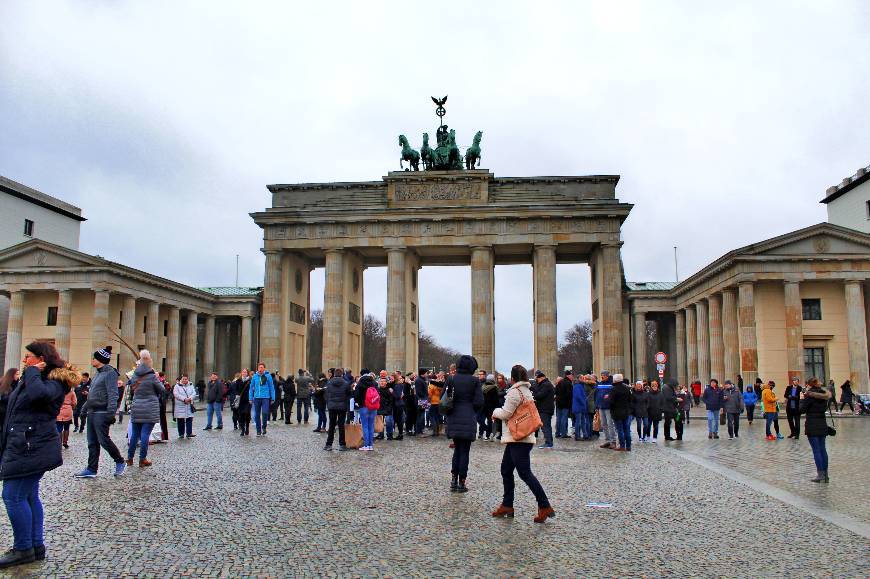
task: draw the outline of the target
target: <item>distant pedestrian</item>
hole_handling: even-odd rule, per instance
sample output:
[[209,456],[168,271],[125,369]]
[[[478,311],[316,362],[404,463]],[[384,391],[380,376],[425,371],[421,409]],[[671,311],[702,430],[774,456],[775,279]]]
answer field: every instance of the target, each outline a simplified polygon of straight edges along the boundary
[[387,440],[393,440],[395,428],[394,421],[394,399],[392,385],[388,383],[388,378],[379,378],[378,383],[378,391],[380,398],[380,406],[377,411],[377,416],[381,416],[384,423],[384,431],[378,433],[375,439],[382,440],[386,437]]
[[475,438],[478,412],[484,407],[484,399],[480,380],[474,374],[478,364],[476,359],[469,355],[462,355],[456,363],[457,373],[447,381],[446,389],[453,399],[453,408],[447,419],[446,435],[454,442],[451,472],[451,491],[463,493],[468,491],[466,484],[469,466],[471,445]]
[[601,378],[596,387],[595,400],[596,409],[599,415],[600,431],[603,431],[605,436],[605,443],[601,444],[600,447],[613,449],[617,448],[616,430],[610,410],[611,396],[613,386],[612,379],[608,371],[605,370],[600,373]]
[[[282,414],[285,424],[291,425],[293,424],[292,419],[294,406],[297,396],[297,390],[295,378],[291,374],[285,379],[281,389],[283,395],[281,405],[282,403]],[[297,420],[297,424],[301,424],[302,420]]]
[[745,407],[743,396],[738,387],[733,384],[730,380],[725,380],[722,399],[723,403],[723,408],[726,414],[727,426],[729,439],[739,438],[739,418]]
[[632,397],[631,390],[625,382],[622,374],[616,373],[613,378],[613,385],[611,403],[611,413],[617,433],[619,442],[619,447],[614,450],[626,452],[631,451],[631,436],[630,421],[632,401]]
[[685,384],[679,386],[681,387],[678,393],[678,413],[676,419],[675,426],[676,440],[683,440],[684,431],[685,427],[689,422],[688,416],[693,402],[691,394]]
[[638,438],[641,443],[646,442],[647,433],[649,429],[649,415],[648,411],[649,405],[649,393],[645,391],[642,381],[639,380],[635,382],[632,392],[632,408],[631,412],[636,424],[636,430]]
[[586,377],[582,376],[580,380],[572,386],[572,404],[571,411],[574,417],[575,426],[574,439],[579,440],[588,441],[591,437],[591,423],[587,409],[586,386],[583,381]]
[[72,425],[74,409],[76,405],[76,396],[73,388],[70,388],[65,394],[61,408],[56,418],[56,424],[57,430],[60,435],[60,441],[63,448],[68,450],[69,446],[68,443],[70,427],[71,423]]
[[153,369],[153,362],[151,354],[148,350],[142,349],[139,355],[139,363],[132,376],[133,401],[130,410],[132,429],[128,443],[127,466],[132,466],[137,444],[140,448],[139,467],[147,467],[153,464],[147,457],[150,438],[153,429],[160,419],[160,400],[165,394],[165,389]]
[[822,388],[816,378],[812,378],[807,385],[807,390],[801,394],[800,412],[806,416],[805,425],[805,432],[812,450],[814,460],[818,475],[810,481],[817,483],[829,483],[828,464],[828,456],[825,444],[829,433],[825,414],[831,394]]
[[74,410],[73,419],[74,432],[84,432],[85,428],[85,423],[86,417],[82,415],[81,411],[87,399],[90,386],[90,378],[89,373],[82,373],[82,382],[75,388],[75,392],[77,403]]
[[701,382],[698,380],[694,380],[691,385],[691,391],[695,407],[700,406],[701,402],[702,386]]
[[678,405],[676,381],[672,381],[664,383],[661,389],[662,395],[661,404],[664,421],[663,427],[664,433],[664,438],[667,442],[675,440],[671,434],[671,424],[676,420]]
[[429,370],[425,368],[420,368],[418,375],[414,382],[414,389],[417,402],[416,417],[416,421],[414,431],[414,436],[423,436],[426,422],[426,416],[430,406],[428,394],[428,384]]
[[329,424],[327,441],[324,450],[331,451],[337,426],[339,433],[339,451],[346,451],[345,436],[345,421],[349,406],[349,402],[352,396],[351,385],[344,380],[342,368],[334,368],[331,372],[332,378],[326,383],[325,392],[325,397],[329,415]]
[[785,395],[786,417],[790,432],[788,438],[798,439],[800,435],[800,402],[803,389],[800,382],[800,378],[796,376],[792,376],[789,384],[786,388]]
[[840,387],[841,392],[840,401],[840,406],[839,411],[841,414],[846,405],[850,406],[850,411],[854,413],[852,384],[850,380],[846,380]]
[[196,395],[196,391],[194,387],[190,382],[188,376],[183,374],[180,379],[173,387],[173,398],[175,402],[173,412],[176,422],[179,440],[185,438],[185,436],[189,439],[197,436],[192,432],[194,415],[193,408],[193,402]]
[[87,417],[88,466],[74,476],[78,478],[96,478],[98,469],[101,447],[107,451],[115,463],[114,476],[123,476],[125,469],[125,460],[110,436],[110,426],[115,423],[118,404],[118,393],[117,382],[119,374],[116,369],[109,365],[112,354],[112,346],[107,346],[93,353],[92,365],[98,370],[91,383],[89,398],[82,411]]
[[265,364],[259,362],[257,371],[251,379],[250,388],[250,394],[252,401],[254,421],[258,437],[266,434],[269,416],[270,403],[274,403],[276,396],[276,387],[272,377],[266,370]]
[[225,396],[225,387],[223,381],[219,379],[217,373],[212,372],[206,388],[207,416],[207,423],[203,430],[207,431],[212,430],[213,415],[217,413],[217,430],[223,430],[223,424],[222,415]]
[[567,370],[562,378],[560,378],[555,386],[556,431],[556,438],[568,438],[569,415],[571,414],[573,395],[573,382],[574,378],[573,371]]
[[717,379],[713,378],[710,383],[704,391],[702,398],[706,408],[707,413],[708,439],[718,439],[719,417],[723,402],[723,394]]
[[657,443],[659,427],[663,412],[663,398],[658,381],[654,380],[650,382],[648,396],[648,405],[647,410],[649,421],[645,430],[645,437],[647,442]]
[[360,411],[360,420],[362,425],[363,439],[363,446],[359,449],[362,451],[374,451],[374,432],[376,416],[381,404],[381,397],[376,383],[372,374],[364,370],[357,382],[357,396],[361,396],[363,401]]
[[750,425],[753,423],[755,407],[758,401],[758,398],[754,390],[754,386],[746,386],[743,396],[744,405],[746,410],[747,420]]
[[296,410],[297,424],[303,424],[303,419],[306,426],[309,422],[309,416],[311,409],[311,398],[314,388],[314,381],[310,375],[302,369],[298,369],[297,376],[295,380],[296,384]]
[[542,423],[541,431],[544,437],[544,443],[538,447],[541,449],[551,449],[554,447],[552,427],[552,420],[555,409],[555,388],[551,382],[542,371],[538,370],[535,373],[535,382],[531,388]]
[[326,404],[326,387],[327,379],[324,373],[320,373],[312,395],[314,403],[314,408],[317,413],[318,417],[317,425],[313,432],[319,433],[326,432],[328,425],[328,412]]
[[[767,383],[762,392],[762,400],[765,422],[766,440],[780,440],[784,438],[780,433],[778,422],[778,403],[776,394],[773,391],[775,387],[775,382],[771,380]],[[777,436],[773,436],[771,432],[771,424],[773,426]]]

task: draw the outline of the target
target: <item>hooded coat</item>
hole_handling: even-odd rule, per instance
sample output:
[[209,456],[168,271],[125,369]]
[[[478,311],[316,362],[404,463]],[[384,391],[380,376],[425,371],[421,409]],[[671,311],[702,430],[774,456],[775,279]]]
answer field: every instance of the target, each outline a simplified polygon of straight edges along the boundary
[[453,410],[447,420],[447,438],[463,440],[475,440],[477,432],[477,414],[483,406],[484,401],[480,381],[474,374],[478,366],[477,360],[473,356],[462,355],[457,364],[457,373],[447,382],[447,388],[451,390],[453,395]]
[[20,383],[9,395],[6,418],[0,438],[0,480],[20,478],[52,470],[63,464],[60,441],[55,422],[66,394],[64,385],[73,388],[80,383],[81,376],[73,371],[61,368],[42,371],[32,365],[25,369]]
[[650,415],[648,413],[649,401],[649,393],[644,390],[637,391],[639,390],[632,389],[632,415],[640,419],[646,418]]
[[624,420],[629,417],[631,412],[632,402],[631,390],[625,382],[621,381],[613,384],[610,408],[611,413],[614,420]]
[[136,384],[131,410],[131,422],[136,423],[148,423],[155,424],[160,421],[160,400],[165,394],[165,389],[153,369],[144,364],[139,364],[135,370],[130,384]]

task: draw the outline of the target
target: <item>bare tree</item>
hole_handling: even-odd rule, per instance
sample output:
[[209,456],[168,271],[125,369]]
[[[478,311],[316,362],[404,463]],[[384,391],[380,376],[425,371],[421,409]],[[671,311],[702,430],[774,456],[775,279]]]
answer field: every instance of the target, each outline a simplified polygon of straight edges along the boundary
[[588,320],[576,324],[564,333],[563,342],[558,349],[558,362],[560,370],[567,366],[571,366],[575,372],[588,373],[592,372],[592,322]]
[[363,326],[363,366],[374,371],[385,368],[386,342],[386,333],[384,324],[377,318],[371,314],[367,314],[364,319]]
[[315,310],[311,312],[310,323],[308,331],[308,341],[307,348],[308,360],[307,358],[308,369],[315,377],[324,370],[321,368],[322,360],[323,332],[323,312],[320,310]]

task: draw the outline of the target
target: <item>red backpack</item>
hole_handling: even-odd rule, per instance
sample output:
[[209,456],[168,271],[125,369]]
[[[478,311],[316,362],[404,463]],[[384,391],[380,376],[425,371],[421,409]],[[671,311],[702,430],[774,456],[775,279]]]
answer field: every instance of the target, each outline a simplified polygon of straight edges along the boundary
[[380,406],[380,395],[378,390],[375,386],[370,386],[367,390],[365,396],[365,405],[368,410],[378,410]]

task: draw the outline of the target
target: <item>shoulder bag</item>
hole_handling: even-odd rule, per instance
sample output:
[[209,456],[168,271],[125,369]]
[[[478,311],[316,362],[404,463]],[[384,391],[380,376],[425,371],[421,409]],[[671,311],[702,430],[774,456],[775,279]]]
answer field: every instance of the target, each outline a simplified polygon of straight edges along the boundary
[[827,417],[826,419],[827,436],[836,436],[837,432],[834,421],[834,417],[832,412],[829,406],[828,411],[831,418],[831,424],[827,424]]
[[445,416],[452,414],[454,407],[453,381],[448,381],[439,403],[439,413]]
[[516,385],[522,400],[512,416],[508,420],[508,425],[512,438],[516,441],[524,439],[543,426],[537,407],[533,399],[527,399],[522,393]]

